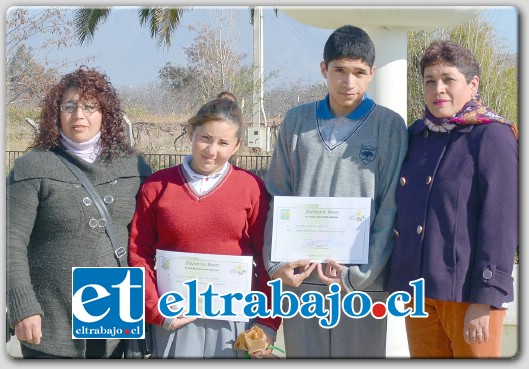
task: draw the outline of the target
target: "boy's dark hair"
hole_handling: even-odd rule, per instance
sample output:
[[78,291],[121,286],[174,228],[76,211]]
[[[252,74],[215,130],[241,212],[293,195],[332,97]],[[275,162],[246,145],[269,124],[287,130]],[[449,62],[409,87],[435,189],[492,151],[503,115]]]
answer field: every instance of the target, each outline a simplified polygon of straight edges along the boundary
[[345,25],[335,30],[329,37],[325,44],[324,48],[323,59],[326,66],[332,61],[342,58],[349,58],[354,60],[359,59],[368,64],[371,69],[373,67],[375,59],[375,47],[369,35],[363,30],[357,27],[349,25]]

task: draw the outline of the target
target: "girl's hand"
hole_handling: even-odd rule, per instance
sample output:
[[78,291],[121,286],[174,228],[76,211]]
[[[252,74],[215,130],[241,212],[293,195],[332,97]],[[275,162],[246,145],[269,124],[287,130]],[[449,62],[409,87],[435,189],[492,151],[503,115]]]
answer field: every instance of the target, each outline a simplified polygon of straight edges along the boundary
[[175,330],[180,328],[192,322],[198,318],[194,317],[184,317],[184,311],[183,313],[176,317],[175,318],[171,323],[170,328],[171,330]]
[[270,337],[265,334],[265,342],[266,340],[267,349],[257,351],[249,355],[254,359],[260,359],[265,358],[272,353],[272,349],[271,349],[267,348],[274,343],[276,341],[271,337]]
[[316,265],[315,263],[310,264],[310,260],[295,260],[297,261],[287,262],[282,266],[273,274],[272,279],[281,279],[284,284],[294,287],[299,287],[304,280],[309,277],[313,270],[315,269]]

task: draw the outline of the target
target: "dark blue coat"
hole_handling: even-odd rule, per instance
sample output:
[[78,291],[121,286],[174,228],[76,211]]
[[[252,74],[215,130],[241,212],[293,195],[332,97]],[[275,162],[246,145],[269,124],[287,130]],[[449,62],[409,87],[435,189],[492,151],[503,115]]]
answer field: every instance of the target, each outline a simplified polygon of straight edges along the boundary
[[397,191],[397,215],[394,244],[387,287],[387,291],[412,291],[409,282],[421,277],[425,279],[425,297],[439,300],[488,304],[499,308],[503,303],[513,301],[513,283],[512,272],[515,252],[518,242],[518,143],[509,127],[499,123],[458,126],[449,133],[432,132],[419,120],[409,127],[409,146],[407,156],[402,166],[400,182]]

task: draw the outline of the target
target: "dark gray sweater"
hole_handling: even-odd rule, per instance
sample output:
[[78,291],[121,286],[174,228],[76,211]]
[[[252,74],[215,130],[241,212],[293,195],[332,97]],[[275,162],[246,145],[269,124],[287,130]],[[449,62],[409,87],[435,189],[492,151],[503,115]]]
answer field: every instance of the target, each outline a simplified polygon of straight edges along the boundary
[[[38,314],[42,316],[42,339],[39,345],[25,344],[31,348],[49,354],[66,357],[85,358],[86,344],[84,340],[71,339],[71,279],[72,267],[119,267],[112,246],[104,228],[96,224],[101,217],[94,203],[79,181],[53,152],[34,149],[16,160],[7,181],[7,296],[8,318],[11,325],[27,317]],[[144,178],[151,174],[151,170],[142,157],[136,154],[115,159],[110,163],[98,159],[93,163],[89,163],[70,153],[66,152],[91,180],[102,198],[106,197],[107,207],[112,217],[120,243],[126,248],[128,243],[128,226],[134,213],[137,193]],[[120,341],[110,339],[107,343],[107,353],[111,352]]]

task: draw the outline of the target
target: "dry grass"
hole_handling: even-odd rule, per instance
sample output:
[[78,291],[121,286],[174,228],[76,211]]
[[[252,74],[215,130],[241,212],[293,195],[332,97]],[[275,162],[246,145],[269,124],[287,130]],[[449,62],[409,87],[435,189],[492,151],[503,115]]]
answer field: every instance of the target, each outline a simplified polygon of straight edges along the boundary
[[34,130],[28,123],[24,122],[24,120],[12,122],[8,120],[6,126],[6,151],[25,151],[32,143],[34,139]]
[[[186,123],[188,116],[149,114],[142,110],[138,109],[130,109],[126,115],[133,125],[133,132],[135,148],[144,153],[155,154],[186,154],[190,152],[190,141],[185,129]],[[22,109],[18,107],[7,107],[7,113],[6,136],[6,151],[24,151],[30,146],[33,141],[34,129],[23,120],[27,117],[37,121],[38,113],[38,109],[34,108]],[[266,155],[260,149],[244,147],[239,152],[240,155]],[[273,124],[277,124],[274,120]]]

